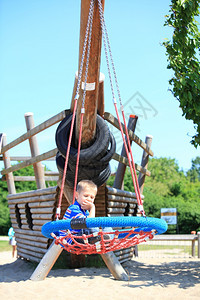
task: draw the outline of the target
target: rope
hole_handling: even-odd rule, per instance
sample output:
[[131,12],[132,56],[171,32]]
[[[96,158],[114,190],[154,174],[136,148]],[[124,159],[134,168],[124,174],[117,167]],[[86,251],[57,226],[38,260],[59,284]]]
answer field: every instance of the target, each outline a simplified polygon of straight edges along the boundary
[[[104,254],[109,252],[127,248],[143,242],[147,242],[149,239],[153,239],[156,233],[155,229],[148,232],[138,231],[136,233],[134,228],[129,230],[123,230],[123,234],[118,230],[110,232],[105,232],[99,231],[97,238],[97,242],[93,244],[90,243],[90,238],[96,238],[92,234],[79,236],[74,235],[69,232],[66,236],[62,237],[57,237],[53,232],[51,235],[55,240],[55,244],[60,244],[65,250],[69,252],[77,255],[82,254],[88,255],[93,254]],[[104,239],[104,235],[114,237],[109,239]],[[70,245],[67,241],[69,238],[72,243]]]
[[[87,53],[86,66],[85,75],[84,88],[82,100],[81,116],[79,133],[78,146],[77,159],[76,164],[75,177],[73,195],[73,205],[75,201],[75,195],[77,183],[78,173],[79,160],[80,156],[81,142],[82,135],[83,119],[85,111],[84,104],[85,106],[86,88],[88,74],[89,62],[90,54],[91,40],[92,32],[93,14],[93,9],[92,10],[90,16],[89,33],[88,46]],[[92,0],[93,4],[93,6],[94,8],[94,4],[93,0]]]
[[[83,66],[85,55],[88,39],[88,32],[89,34],[89,42],[91,45],[91,38],[92,24],[93,16],[94,4],[94,0],[91,0],[90,5],[86,30],[83,48],[82,56],[79,71],[77,86],[76,93],[74,100],[74,106],[71,125],[69,138],[67,150],[66,155],[65,163],[60,191],[59,200],[56,212],[56,217],[57,221],[60,217],[61,209],[62,198],[63,194],[67,168],[68,165],[69,155],[71,144],[74,125],[75,118],[77,107],[77,103],[79,96],[80,85],[82,76]],[[85,93],[87,78],[87,70],[89,62],[89,54],[87,54],[86,74],[85,78],[85,82],[83,98],[82,106],[84,105]],[[76,176],[75,179],[77,183],[78,170],[78,166],[77,164]],[[79,136],[79,140],[81,140],[81,133],[82,129],[81,128]],[[77,157],[77,161],[79,161],[80,151],[79,149],[79,154]],[[74,189],[73,197],[73,201],[74,203],[74,199],[75,191]],[[90,45],[88,45],[88,51],[90,51]],[[76,187],[76,185],[73,186]],[[83,118],[82,116],[81,119]]]
[[[167,224],[163,219],[148,217],[144,218],[138,217],[96,217],[94,218],[85,218],[80,222],[81,219],[70,219],[48,222],[42,226],[42,234],[48,238],[55,238],[55,243],[60,245],[69,252],[77,254],[86,254],[105,253],[119,249],[126,248],[153,238],[155,234],[161,234],[167,231]],[[76,234],[72,234],[71,230],[78,229],[95,228],[93,227],[98,227],[100,231],[81,235]],[[65,236],[58,237],[56,233],[60,230],[66,230],[67,232]],[[102,231],[104,227],[111,228],[106,231]],[[114,230],[112,228],[125,228]]]
[[[102,30],[103,35],[104,47],[106,59],[108,71],[111,88],[113,100],[114,105],[118,120],[126,152],[129,163],[132,178],[136,195],[137,200],[139,209],[142,215],[145,216],[145,212],[144,211],[140,192],[139,187],[136,171],[131,148],[130,141],[124,113],[119,87],[116,74],[114,63],[111,50],[109,39],[106,26],[104,17],[103,12],[101,0],[98,0],[100,19]],[[125,139],[123,130],[118,111],[117,106],[117,104],[114,91],[110,67],[108,55],[107,46],[108,45],[108,48],[112,66],[114,76],[118,94],[120,104],[125,128],[125,133],[127,138],[128,146],[128,148]],[[130,158],[131,155],[131,160]],[[107,45],[106,44],[107,41]]]
[[78,170],[80,154],[81,142],[82,135],[83,119],[85,111],[84,107],[86,94],[86,88],[88,73],[89,64],[90,50],[91,44],[92,28],[93,18],[94,4],[93,0],[92,1],[92,9],[90,14],[89,15],[89,33],[88,44],[87,55],[86,66],[85,75],[84,88],[82,100],[81,116],[79,133],[78,146],[77,159],[76,163],[75,178],[73,196],[73,205],[75,200],[76,184],[77,186]]

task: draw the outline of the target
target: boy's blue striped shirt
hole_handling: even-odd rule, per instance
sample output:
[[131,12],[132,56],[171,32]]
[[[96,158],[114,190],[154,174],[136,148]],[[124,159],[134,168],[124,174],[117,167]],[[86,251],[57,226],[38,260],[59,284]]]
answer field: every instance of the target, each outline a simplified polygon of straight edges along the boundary
[[[81,218],[87,218],[89,214],[90,213],[86,210],[87,211],[82,210],[80,205],[76,200],[75,203],[69,206],[64,215],[63,219]],[[70,232],[75,235],[76,235],[81,232],[81,229],[76,230],[74,229]],[[60,236],[65,236],[67,233],[67,231],[65,230],[60,230],[59,233]],[[66,238],[66,240],[70,245],[72,242],[72,240]]]

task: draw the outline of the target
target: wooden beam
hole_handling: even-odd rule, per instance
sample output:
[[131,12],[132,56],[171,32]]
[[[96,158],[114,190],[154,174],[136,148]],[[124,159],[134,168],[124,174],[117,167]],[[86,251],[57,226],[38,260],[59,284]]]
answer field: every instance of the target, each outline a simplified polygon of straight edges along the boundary
[[[14,181],[23,181],[21,182],[35,181],[35,176],[13,176]],[[57,176],[46,176],[44,177],[45,181],[57,181],[59,178],[58,174]],[[1,180],[4,181],[6,181],[6,177],[4,176],[2,176]]]
[[[32,156],[11,156],[10,159],[10,161],[25,161],[32,158],[30,157]],[[50,158],[46,159],[46,160],[51,161],[55,161],[55,157]],[[3,157],[4,156],[0,155],[0,161],[3,161]],[[45,173],[47,172],[46,170]]]
[[55,149],[48,151],[42,154],[38,155],[37,156],[23,162],[15,165],[11,167],[5,169],[1,171],[1,174],[4,175],[18,170],[24,168],[37,162],[39,162],[55,156],[58,151],[56,147]]
[[10,149],[33,136],[38,133],[46,129],[64,119],[66,115],[70,114],[72,112],[69,110],[65,110],[60,113],[56,115],[44,122],[33,128],[33,129],[26,133],[21,136],[10,143],[3,147],[2,148],[1,153],[3,153],[8,150]]
[[[123,189],[122,186],[123,188],[124,177],[126,169],[126,164],[121,163],[119,162],[115,177],[115,178],[113,186],[114,188]],[[133,133],[134,133],[136,126],[136,122],[137,124],[138,117],[134,115],[130,115],[129,120],[127,127],[130,131],[131,129]],[[127,155],[126,151],[124,143],[121,152],[121,156],[126,157],[127,159]],[[127,137],[125,137],[125,139],[127,147],[128,147]],[[130,146],[132,142],[130,139]]]
[[[142,160],[141,162],[141,166],[146,169],[147,169],[148,165],[149,158],[149,154],[144,151],[143,152]],[[145,174],[143,174],[140,172],[138,177],[138,181],[140,192],[143,193],[144,184],[145,178]],[[151,147],[152,139],[153,137],[151,135],[147,135],[149,136],[146,136],[146,138],[145,142],[149,148]]]
[[[98,5],[98,1],[94,1],[93,23],[92,28],[93,28],[92,33],[90,51],[90,58],[88,70],[87,83],[92,87],[91,90],[86,91],[85,104],[85,112],[83,121],[82,138],[82,147],[86,148],[90,145],[93,140],[95,136],[96,130],[96,120],[98,101],[99,82],[100,70],[101,52],[102,34],[100,20]],[[90,0],[81,0],[81,19],[79,47],[79,68],[80,68],[82,57],[83,47],[85,39],[85,35],[88,18],[90,4]],[[77,108],[76,129],[76,139],[79,135],[80,125],[80,116],[82,104],[83,92],[82,85],[85,81],[86,61],[86,54],[83,65],[83,71],[81,81],[81,86],[79,94],[79,99]],[[104,0],[102,0],[102,5],[104,9]]]
[[[122,190],[114,188],[108,186],[106,187],[107,191],[107,194],[122,196],[123,198],[123,196],[125,197],[132,198],[136,199],[136,194],[132,192]],[[144,198],[142,195],[142,199]]]
[[[40,202],[42,199],[46,199],[45,196],[53,194],[52,197],[52,199],[55,193],[56,195],[57,186],[53,187],[52,187],[39,190],[35,190],[31,191],[23,192],[15,194],[11,194],[7,196],[8,200],[17,199],[26,198],[30,197],[38,197],[38,199]],[[40,197],[37,196],[42,196]],[[49,199],[51,196],[48,198]]]
[[[44,169],[40,161],[36,163],[33,163],[33,165],[35,177],[37,188],[40,189],[46,188],[46,186],[44,178]],[[33,136],[29,138],[29,143],[32,157],[35,157],[39,155],[39,149],[36,135]],[[33,113],[29,112],[24,114],[26,124],[27,132],[35,128],[34,122]]]
[[38,265],[34,272],[31,276],[30,279],[34,281],[37,281],[44,280],[55,263],[57,259],[61,253],[63,249],[60,245],[56,245],[54,241]]
[[[134,141],[137,144],[151,156],[155,156],[154,155],[153,151],[149,148],[147,144],[145,143],[136,135],[130,130],[128,130],[130,140]],[[119,124],[118,120],[110,113],[106,112],[104,114],[104,119],[114,126],[115,127],[120,130]],[[123,123],[122,124],[124,134],[125,132],[125,127]]]
[[137,199],[135,198],[136,199],[120,196],[107,194],[107,200],[113,202],[111,201],[122,202],[129,203],[131,202],[135,204],[137,204]]
[[[125,166],[129,166],[129,163],[127,158],[116,153],[115,152],[112,158],[113,159],[121,163],[127,165]],[[151,174],[150,171],[149,171],[141,166],[135,163],[135,166],[136,170],[148,176],[152,175]]]

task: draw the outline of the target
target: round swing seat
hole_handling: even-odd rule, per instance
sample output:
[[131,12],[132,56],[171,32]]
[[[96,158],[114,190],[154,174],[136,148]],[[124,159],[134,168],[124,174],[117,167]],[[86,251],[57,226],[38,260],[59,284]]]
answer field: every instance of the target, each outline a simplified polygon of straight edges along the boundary
[[[42,228],[42,234],[48,238],[54,238],[56,244],[60,244],[64,249],[71,253],[78,254],[103,254],[112,251],[130,247],[153,238],[155,234],[161,234],[167,231],[167,223],[162,219],[147,217],[98,217],[96,218],[79,218],[54,221],[44,224]],[[86,229],[93,228],[98,227],[100,232],[87,235],[73,235],[70,231],[74,229]],[[120,228],[125,228],[123,229],[114,229],[111,231],[104,231],[105,227]],[[66,230],[66,236],[59,236],[59,230]],[[96,239],[95,243],[90,242],[91,238]]]

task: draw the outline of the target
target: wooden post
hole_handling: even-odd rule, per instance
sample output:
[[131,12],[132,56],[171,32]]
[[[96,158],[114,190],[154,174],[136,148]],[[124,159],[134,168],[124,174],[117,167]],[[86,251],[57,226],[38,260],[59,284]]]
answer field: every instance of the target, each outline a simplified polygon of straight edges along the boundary
[[104,114],[104,85],[105,75],[102,73],[100,73],[99,82],[98,98],[97,112],[102,118]]
[[[115,178],[114,185],[113,183],[113,188],[122,189],[123,187],[124,176],[125,174],[126,169],[126,165],[119,162]],[[130,115],[127,127],[128,129],[132,130],[133,134],[135,132],[136,124],[137,124],[138,116],[134,115]],[[126,154],[125,146],[123,145],[121,153],[121,156],[127,157],[127,152]],[[137,252],[137,245],[134,246],[135,252],[136,254]],[[132,142],[130,139],[130,144],[132,144]],[[127,144],[127,137],[126,139],[125,138]],[[122,251],[123,253],[123,250]]]
[[[35,176],[37,187],[39,189],[46,188],[46,186],[44,176],[44,170],[40,161],[37,163],[33,164]],[[36,136],[33,136],[29,138],[29,140],[30,148],[32,157],[39,155],[39,150]],[[33,117],[33,113],[29,113],[31,112],[24,114],[26,123],[27,131],[28,131],[34,128],[35,127]]]
[[198,233],[197,231],[198,245],[198,258],[200,258],[200,230]]
[[[14,180],[13,173],[11,172],[7,174],[6,175],[6,182],[7,180],[8,190],[9,194],[16,194],[16,192]],[[10,158],[8,151],[7,151],[3,153],[3,157],[4,165],[5,169],[6,169],[10,167],[11,167]],[[3,134],[2,139],[2,147],[4,147],[7,143],[6,138],[6,134]]]
[[[144,184],[145,178],[145,174],[142,174],[140,171],[138,178],[138,182],[141,194],[143,193]],[[144,150],[143,152],[142,160],[141,162],[141,166],[147,169],[148,165],[149,156]],[[152,139],[153,137],[151,135],[147,135],[145,141],[145,142],[149,148],[151,147]]]
[[101,256],[107,266],[111,272],[115,279],[124,281],[128,281],[129,279],[129,277],[120,263],[118,259],[113,252],[108,252],[110,253],[102,254],[101,255]]
[[[92,30],[92,34],[90,52],[89,68],[88,69],[87,83],[89,86],[88,91],[86,88],[85,108],[85,112],[83,121],[82,138],[82,147],[86,148],[90,145],[94,138],[96,131],[96,124],[97,106],[99,86],[100,63],[101,59],[102,30],[101,29],[100,19],[98,5],[98,1],[94,1],[93,23]],[[82,0],[81,3],[80,39],[79,44],[79,65],[80,67],[83,48],[84,42],[90,4],[90,0]],[[82,100],[83,92],[82,85],[85,79],[86,61],[86,55],[83,66],[83,70],[79,95],[79,99],[77,109],[77,116],[80,116],[82,104]],[[76,137],[80,136],[79,135],[80,123],[80,117],[76,117]],[[104,0],[102,0],[102,5],[104,10]]]
[[192,240],[192,257],[195,257],[195,240]]
[[55,263],[57,259],[61,253],[63,249],[60,245],[56,245],[54,241],[42,259],[33,273],[30,278],[31,280],[36,281],[44,280],[48,274]]
[[[97,113],[102,117],[103,117],[104,111],[104,84],[105,76],[104,74],[100,72],[99,81],[98,94],[98,98]],[[71,104],[71,112],[73,112],[74,106],[74,100],[76,93],[78,78],[78,70],[75,74],[74,88],[73,90]]]
[[[113,188],[122,189],[122,188],[126,166],[125,164],[119,163],[118,166],[115,178],[114,185],[113,183]],[[134,115],[130,115],[128,124],[127,128],[133,131],[133,134],[135,130],[138,117]],[[121,153],[121,156],[127,157],[126,150],[125,151],[125,146],[123,145]],[[132,141],[130,141],[130,144],[132,144]],[[127,137],[126,139],[126,144],[127,142]]]

